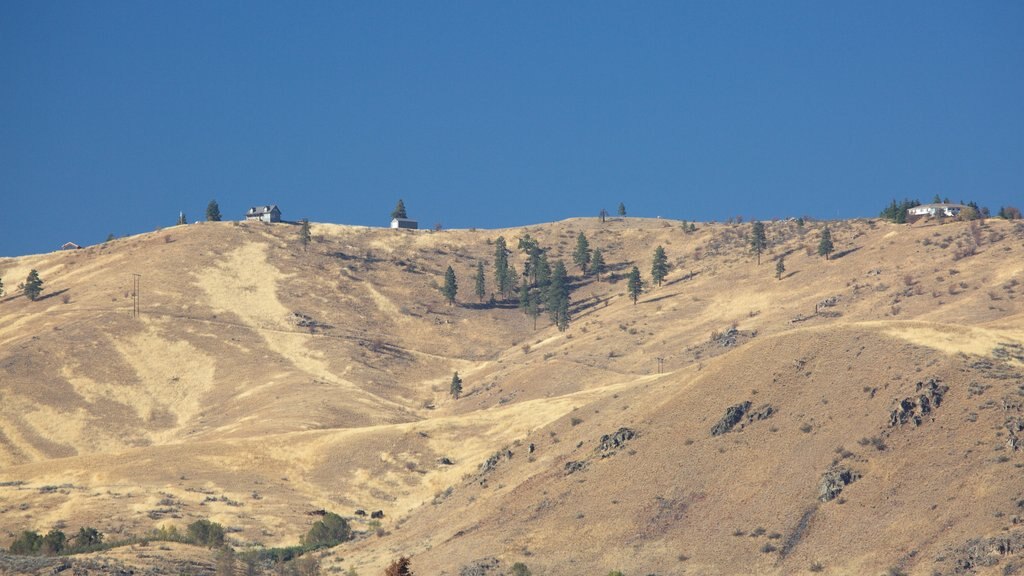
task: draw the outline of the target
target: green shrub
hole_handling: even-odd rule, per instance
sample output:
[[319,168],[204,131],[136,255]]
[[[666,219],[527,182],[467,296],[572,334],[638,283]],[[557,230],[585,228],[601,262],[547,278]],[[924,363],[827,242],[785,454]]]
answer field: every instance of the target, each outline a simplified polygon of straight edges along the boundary
[[352,532],[348,522],[340,516],[334,513],[329,512],[324,515],[323,519],[316,522],[302,539],[302,544],[309,549],[334,546],[352,538]]
[[10,553],[15,554],[35,554],[39,551],[42,544],[42,538],[36,531],[22,531],[12,543],[9,548]]
[[187,531],[190,539],[195,543],[215,548],[218,548],[224,545],[224,528],[219,524],[205,519],[201,519],[194,522],[187,527]]
[[521,562],[518,562],[512,565],[511,570],[512,576],[532,576],[531,572],[525,564]]

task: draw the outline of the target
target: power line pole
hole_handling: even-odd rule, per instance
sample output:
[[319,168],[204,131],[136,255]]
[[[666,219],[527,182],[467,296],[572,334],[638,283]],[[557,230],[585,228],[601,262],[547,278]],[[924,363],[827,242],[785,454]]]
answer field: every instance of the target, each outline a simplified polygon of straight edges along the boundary
[[138,318],[140,313],[140,293],[141,275],[133,272],[133,289],[132,293],[133,299],[133,306],[131,316],[134,318]]

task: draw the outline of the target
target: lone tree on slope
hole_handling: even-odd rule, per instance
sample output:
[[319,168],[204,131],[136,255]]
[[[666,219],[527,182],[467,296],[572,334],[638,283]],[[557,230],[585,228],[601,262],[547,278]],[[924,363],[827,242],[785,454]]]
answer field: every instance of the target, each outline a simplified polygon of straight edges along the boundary
[[445,275],[444,285],[441,290],[448,304],[452,305],[455,303],[458,287],[455,273],[452,267],[448,265]]
[[463,389],[462,384],[462,380],[459,375],[457,371],[453,375],[450,386],[450,391],[451,395],[454,399],[458,399],[461,394]]
[[668,263],[664,248],[659,245],[655,250],[652,261],[652,280],[660,286],[667,275],[668,271]]
[[206,211],[206,221],[221,221],[222,219],[221,213],[219,209],[219,206],[216,200],[211,200],[208,205]]
[[0,296],[4,296],[4,292],[2,278],[0,278]]
[[634,304],[636,305],[640,294],[643,290],[643,282],[640,275],[639,269],[635,266],[634,266],[629,274],[627,287],[628,293]]
[[767,243],[764,224],[761,222],[757,221],[753,223],[750,239],[751,247],[757,257],[757,263],[759,266],[761,253],[766,249]]
[[32,269],[28,275],[22,291],[29,299],[33,301],[37,300],[42,291],[43,282],[40,278],[37,270]]
[[776,279],[781,280],[782,275],[785,271],[784,257],[780,256],[777,260],[775,271],[776,273]]
[[486,295],[486,282],[483,261],[478,262],[475,279],[475,293],[482,304]]
[[598,281],[600,281],[600,276],[606,269],[606,264],[604,260],[602,251],[599,249],[594,249],[590,264],[591,272],[597,276]]
[[403,199],[399,199],[394,209],[391,214],[391,218],[396,219],[407,219],[407,214]]
[[830,253],[832,253],[834,249],[834,245],[832,241],[831,233],[827,225],[823,228],[818,248],[818,255],[824,255],[828,261]]
[[573,262],[580,268],[582,275],[587,275],[589,266],[592,259],[592,253],[587,238],[582,231],[578,234],[576,247],[573,254]]
[[627,213],[626,210],[624,203],[620,202],[620,203],[617,209],[617,212],[620,217],[625,217]]

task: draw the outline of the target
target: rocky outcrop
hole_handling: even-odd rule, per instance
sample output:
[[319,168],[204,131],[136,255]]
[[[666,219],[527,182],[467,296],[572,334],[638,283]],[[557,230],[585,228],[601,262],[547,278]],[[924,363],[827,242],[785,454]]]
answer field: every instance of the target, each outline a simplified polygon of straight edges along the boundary
[[718,436],[729,432],[739,423],[750,408],[752,404],[750,401],[745,401],[739,404],[731,406],[727,408],[724,416],[711,428],[711,436]]
[[759,407],[755,410],[751,410],[752,403],[749,400],[727,408],[724,416],[711,428],[711,436],[718,436],[728,432],[738,425],[742,428],[747,425],[757,421],[768,419],[776,413],[776,409],[771,404],[765,404]]
[[629,428],[621,427],[613,434],[606,434],[601,437],[599,443],[597,450],[603,453],[602,457],[610,456],[617,450],[623,447],[626,443],[637,435],[635,431]]
[[921,425],[942,402],[945,395],[948,391],[948,387],[940,384],[937,378],[932,378],[925,382],[917,382],[916,387],[916,396],[905,398],[897,402],[897,406],[890,412],[889,427],[901,426],[911,422],[916,426]]
[[824,473],[819,483],[818,491],[819,495],[819,500],[823,502],[828,502],[838,497],[845,487],[860,478],[860,474],[847,467],[841,466],[833,466]]

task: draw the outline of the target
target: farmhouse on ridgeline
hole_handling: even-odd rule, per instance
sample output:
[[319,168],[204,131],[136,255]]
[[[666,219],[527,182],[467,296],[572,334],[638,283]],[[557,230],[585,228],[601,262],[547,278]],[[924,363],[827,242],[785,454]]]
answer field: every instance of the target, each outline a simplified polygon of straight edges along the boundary
[[249,209],[246,214],[246,220],[251,220],[260,221],[268,223],[279,222],[281,221],[281,212],[277,205],[269,205],[265,206],[254,206]]
[[926,217],[935,217],[941,215],[947,217],[954,217],[958,216],[965,206],[959,204],[939,203],[931,203],[912,207],[907,210],[908,220]]
[[391,229],[418,229],[418,221],[407,218],[393,218],[391,222]]

